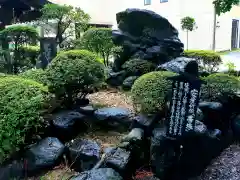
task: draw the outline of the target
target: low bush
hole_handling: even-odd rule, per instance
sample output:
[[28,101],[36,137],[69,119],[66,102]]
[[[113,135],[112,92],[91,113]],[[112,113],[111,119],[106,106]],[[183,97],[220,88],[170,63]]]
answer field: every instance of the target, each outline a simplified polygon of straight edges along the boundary
[[188,51],[184,51],[183,55],[186,57],[193,58],[195,58],[198,62],[200,66],[200,67],[203,71],[212,72],[216,72],[218,69],[218,67],[222,62],[220,55],[216,52],[208,50],[186,50]]
[[21,75],[21,77],[33,80],[42,84],[46,84],[47,83],[46,80],[46,74],[44,70],[42,69],[31,69],[19,74],[20,77]]
[[50,97],[47,88],[40,84],[34,81],[15,76],[6,76],[0,79],[0,123],[0,164],[13,153],[19,150],[26,142],[31,135],[30,132],[36,132],[36,129],[40,128],[43,123],[43,119],[42,116],[45,109],[48,109],[47,105],[49,104],[48,101]]
[[171,84],[172,84],[167,78],[175,75],[174,73],[166,71],[154,71],[156,72],[151,72],[144,75],[137,79],[134,84],[132,88],[132,98],[135,110],[139,112],[139,111],[145,113],[154,113],[162,110],[164,106],[165,102],[165,98],[171,88]]
[[234,76],[231,76],[226,74],[220,73],[216,73],[203,78],[203,80],[207,83],[204,85],[202,85],[201,91],[201,96],[203,100],[211,101],[215,101],[216,100],[224,93],[233,93],[240,89],[240,82],[238,78]]
[[65,56],[69,58],[70,59],[74,59],[79,58],[81,59],[84,55],[87,59],[87,57],[91,59],[95,59],[94,60],[99,62],[102,63],[103,63],[103,59],[98,56],[94,53],[90,51],[86,50],[78,50],[74,49],[76,50],[60,51],[57,56],[59,57],[61,56]]
[[155,70],[156,69],[156,65],[151,62],[150,62],[146,60],[136,59],[132,59],[128,61],[123,64],[122,67],[126,71],[129,76],[139,76]]
[[68,105],[72,104],[74,99],[78,97],[83,98],[94,88],[99,84],[103,82],[104,78],[104,66],[99,60],[97,56],[90,52],[85,50],[71,50],[60,53],[54,58],[45,71],[46,71],[47,83],[50,91],[54,93],[59,98],[66,98]]

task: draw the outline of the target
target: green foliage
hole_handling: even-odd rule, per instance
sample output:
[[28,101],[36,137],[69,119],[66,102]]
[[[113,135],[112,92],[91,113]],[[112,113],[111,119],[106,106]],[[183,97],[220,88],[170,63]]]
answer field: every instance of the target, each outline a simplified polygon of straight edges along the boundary
[[181,27],[183,30],[192,31],[193,31],[196,26],[196,23],[194,18],[188,16],[181,19]]
[[240,3],[240,1],[238,0],[214,0],[213,3],[216,9],[217,16],[218,15],[219,15],[223,13],[225,13],[231,10],[232,8],[232,6],[237,5]]
[[185,57],[194,58],[198,61],[199,64],[201,69],[208,72],[214,72],[218,70],[218,67],[222,62],[221,58],[219,54],[213,51],[205,50],[188,50],[183,52],[185,53],[183,54]]
[[[42,15],[39,20],[42,26],[43,25],[46,29],[46,24],[50,26],[50,28],[46,30],[51,32],[51,29],[56,29],[53,27],[57,27],[56,31],[56,39],[59,45],[62,47],[62,43],[69,37],[73,35],[75,31],[81,31],[86,28],[87,25],[90,19],[90,16],[84,12],[81,8],[76,8],[71,6],[55,4],[45,4],[41,10]],[[76,26],[75,28],[75,23],[80,24],[82,25],[80,26]],[[56,25],[52,23],[53,20],[56,21]]]
[[230,75],[236,72],[236,66],[232,61],[231,63],[230,61],[226,63],[226,67],[227,65],[229,75]]
[[22,54],[26,57],[34,57],[34,58],[38,56],[40,53],[40,47],[38,46],[22,46],[21,48],[20,46],[21,54]]
[[68,102],[70,103],[81,93],[81,97],[86,96],[89,92],[88,90],[93,88],[104,80],[104,68],[103,64],[99,62],[97,56],[90,52],[86,50],[73,50],[71,51],[66,51],[58,54],[49,65],[46,70],[46,75],[49,87],[51,91],[55,93],[57,97],[63,97],[68,98]]
[[138,76],[142,75],[155,70],[156,69],[156,65],[146,60],[136,59],[132,59],[130,60],[125,62],[122,67],[125,71],[126,69],[127,74],[131,76],[133,75],[133,76],[137,75]]
[[80,42],[80,46],[77,47],[79,48],[83,48],[96,53],[100,55],[104,60],[104,63],[107,67],[109,64],[109,56],[113,54],[113,50],[114,46],[112,39],[112,29],[110,28],[92,28],[88,30],[83,34],[83,35]]
[[30,79],[45,85],[47,83],[46,80],[46,74],[44,70],[42,69],[32,69],[28,70],[24,72],[19,74],[19,76],[24,77],[22,78]]
[[28,68],[32,68],[35,67],[38,60],[38,58],[40,54],[40,47],[38,46],[23,46],[19,48],[20,56],[21,61],[25,63]]
[[217,74],[213,74],[202,79],[205,81],[206,81],[206,85],[203,85],[202,88],[202,97],[204,100],[213,101],[218,100],[216,99],[224,93],[233,93],[240,89],[240,82],[237,77],[221,73],[215,73]]
[[100,58],[95,54],[94,53],[87,50],[78,50],[74,49],[76,50],[62,51],[61,50],[58,54],[58,56],[66,56],[70,59],[73,59],[80,58],[80,59],[84,56],[91,57],[89,58],[94,59],[99,62],[103,63],[103,60]]
[[21,48],[22,50],[23,46],[35,44],[38,38],[38,34],[37,30],[33,27],[32,26],[20,25],[16,25],[14,26],[10,26],[0,32],[0,38],[3,40],[13,43],[13,49],[10,50],[13,52],[13,56],[10,55],[10,51],[5,51],[3,57],[3,62],[5,70],[8,73],[12,73],[16,74],[17,73],[23,69],[30,66],[31,69],[32,65],[32,64],[30,59],[22,58],[22,54]]
[[1,121],[0,122],[0,164],[13,153],[19,150],[20,147],[25,144],[29,137],[28,138],[27,134],[31,137],[30,132],[36,132],[37,128],[41,127],[43,120],[42,116],[43,110],[47,109],[48,101],[50,96],[49,96],[47,88],[40,84],[34,81],[22,78],[15,76],[6,76],[0,79],[0,117]]
[[132,98],[134,106],[136,110],[136,111],[140,111],[146,113],[154,113],[159,111],[163,109],[164,107],[166,95],[171,88],[171,83],[167,78],[175,75],[174,73],[166,71],[154,71],[156,72],[151,72],[144,75],[137,79],[134,84],[132,88]]
[[19,47],[24,44],[29,44],[33,43],[34,44],[38,38],[38,33],[36,29],[34,27],[25,25],[12,25],[14,26],[10,26],[1,31],[0,34],[1,39],[5,39],[9,41],[9,42],[13,42],[14,44],[15,49]]

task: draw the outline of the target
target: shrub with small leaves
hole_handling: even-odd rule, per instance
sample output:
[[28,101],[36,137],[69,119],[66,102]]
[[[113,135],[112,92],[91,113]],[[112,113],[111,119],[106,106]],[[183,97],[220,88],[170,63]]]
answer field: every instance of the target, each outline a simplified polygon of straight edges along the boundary
[[30,68],[34,66],[31,66],[36,64],[34,61],[33,65],[28,59],[24,58],[23,59],[21,54],[22,50],[22,47],[28,45],[32,45],[36,44],[39,36],[37,31],[35,27],[24,25],[12,25],[1,31],[0,32],[0,37],[1,39],[12,43],[13,47],[10,48],[13,53],[13,57],[9,60],[7,60],[12,62],[8,63],[10,62],[4,62],[9,66],[7,69],[8,73],[12,73],[16,74],[20,72],[23,69],[30,66]]
[[21,58],[21,59],[28,58],[29,58],[32,64],[35,65],[36,65],[37,59],[40,54],[40,47],[38,46],[22,46],[18,49],[20,50]]
[[128,61],[123,64],[122,67],[126,71],[129,76],[139,76],[155,70],[156,69],[156,65],[151,62],[150,62],[146,60],[136,59],[132,59]]
[[132,98],[135,110],[139,112],[139,111],[145,113],[153,113],[161,111],[164,108],[166,95],[168,94],[169,90],[171,90],[171,85],[172,85],[171,81],[167,80],[167,78],[176,75],[176,74],[171,72],[165,71],[154,71],[156,72],[152,72],[145,74],[136,80],[132,88]]
[[90,89],[92,89],[100,83],[102,83],[104,79],[104,65],[100,61],[98,57],[92,53],[86,50],[71,50],[69,51],[61,52],[56,56],[46,69],[46,73],[47,81],[50,91],[54,93],[59,98],[63,97],[66,98],[68,104],[73,102],[74,99],[78,97],[83,98],[90,92]]
[[185,50],[183,55],[186,57],[193,58],[197,60],[201,69],[203,70],[211,73],[216,71],[218,70],[218,66],[222,63],[222,60],[219,54],[213,51],[207,50],[187,50],[186,52]]
[[45,109],[48,109],[48,103],[50,99],[50,96],[46,87],[34,81],[26,79],[16,76],[5,76],[0,79],[0,142],[0,163],[4,162],[3,161],[21,148],[31,136],[30,132],[36,132],[36,129],[40,128],[43,123],[43,119],[42,116]]
[[32,70],[28,70],[18,75],[24,78],[33,80],[42,84],[46,84],[47,83],[46,80],[46,74],[44,70],[42,69],[30,69]]
[[85,32],[82,37],[80,41],[80,46],[77,47],[82,48],[83,48],[96,53],[102,57],[104,61],[104,63],[107,67],[109,64],[109,59],[110,57],[113,53],[114,49],[114,45],[112,39],[112,29],[110,28],[91,28]]
[[215,101],[216,100],[224,93],[233,93],[240,89],[240,82],[238,78],[234,76],[231,76],[227,74],[220,73],[216,73],[208,76],[202,79],[207,83],[204,85],[202,85],[201,92],[202,90],[201,95],[203,100],[211,101]]

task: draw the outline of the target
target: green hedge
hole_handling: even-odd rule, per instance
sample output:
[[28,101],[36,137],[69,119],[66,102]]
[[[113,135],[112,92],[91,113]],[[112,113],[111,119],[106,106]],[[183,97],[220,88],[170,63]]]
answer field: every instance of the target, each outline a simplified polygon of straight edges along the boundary
[[104,78],[104,65],[100,62],[98,57],[92,53],[86,50],[71,50],[69,51],[61,52],[54,58],[45,71],[46,73],[47,83],[51,92],[55,93],[56,97],[68,97],[68,100],[71,101],[76,98],[81,92],[83,96],[87,90],[94,87],[103,82]]
[[45,85],[47,82],[46,74],[44,70],[42,69],[31,69],[19,74],[19,76],[23,77],[24,78],[30,79]]
[[208,50],[185,50],[183,54],[185,57],[194,58],[197,60],[202,70],[209,72],[214,72],[218,70],[218,67],[222,62],[220,55],[216,52]]
[[47,88],[40,84],[34,81],[18,77],[12,76],[6,76],[0,79],[0,141],[0,164],[13,153],[19,150],[19,149],[26,141],[26,136],[29,132],[33,132],[40,127],[43,121],[42,113],[45,108],[48,108],[44,105],[48,105],[49,96]]
[[203,80],[207,83],[204,85],[202,85],[202,91],[201,95],[203,100],[214,101],[218,99],[223,93],[233,93],[240,89],[240,82],[238,78],[234,76],[231,76],[226,74],[220,73],[216,73],[203,78]]
[[127,74],[131,76],[139,76],[155,70],[156,69],[156,65],[151,62],[150,62],[146,60],[136,59],[132,59],[128,61],[123,64],[122,67],[125,71],[126,69]]
[[167,94],[171,88],[171,83],[167,78],[175,75],[174,73],[166,71],[154,71],[156,72],[151,72],[144,75],[137,79],[134,84],[132,88],[132,98],[135,110],[138,112],[149,113],[154,113],[160,111],[164,106],[165,102],[165,98]]

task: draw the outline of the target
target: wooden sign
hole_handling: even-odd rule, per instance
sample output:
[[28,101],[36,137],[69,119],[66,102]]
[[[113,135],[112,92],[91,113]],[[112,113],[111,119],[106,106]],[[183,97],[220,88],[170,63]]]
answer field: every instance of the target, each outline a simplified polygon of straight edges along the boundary
[[47,37],[43,38],[41,38],[40,41],[40,53],[41,67],[44,68],[49,64],[56,55],[57,53],[57,44],[55,38]]

